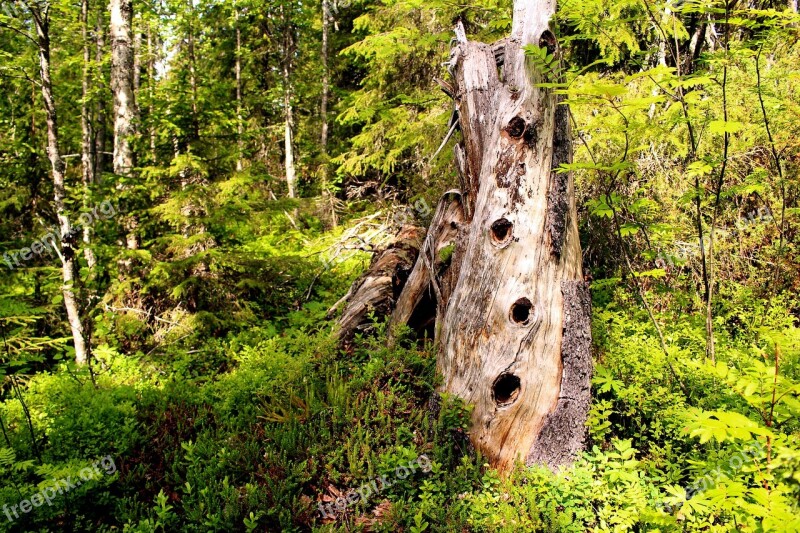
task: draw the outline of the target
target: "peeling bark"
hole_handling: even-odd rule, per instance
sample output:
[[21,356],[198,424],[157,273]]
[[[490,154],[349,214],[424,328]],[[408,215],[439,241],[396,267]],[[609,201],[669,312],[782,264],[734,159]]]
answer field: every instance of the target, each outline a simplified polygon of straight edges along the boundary
[[546,418],[541,431],[525,461],[530,464],[562,465],[572,462],[584,447],[587,430],[585,426],[590,404],[590,385],[592,370],[591,343],[591,301],[588,285],[582,281],[562,282],[562,291],[564,302],[564,323],[562,335],[561,357],[563,366],[561,382],[561,388],[556,407]]

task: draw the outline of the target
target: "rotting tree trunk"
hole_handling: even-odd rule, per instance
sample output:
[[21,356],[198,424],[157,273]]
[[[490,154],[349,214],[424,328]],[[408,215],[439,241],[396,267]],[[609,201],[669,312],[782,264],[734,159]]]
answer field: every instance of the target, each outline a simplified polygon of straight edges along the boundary
[[354,282],[349,291],[327,314],[331,317],[341,302],[347,302],[338,324],[337,334],[341,344],[346,350],[350,349],[352,338],[358,333],[368,333],[372,327],[369,315],[387,316],[391,314],[397,300],[404,288],[414,265],[425,235],[424,228],[412,225],[405,225],[388,246],[382,251],[374,256],[367,271]]
[[[444,90],[453,96],[463,139],[454,149],[462,190],[445,194],[439,204],[422,250],[394,309],[389,331],[404,323],[419,335],[434,335],[439,370],[444,380],[441,391],[454,394],[473,406],[470,436],[473,444],[500,470],[508,470],[516,461],[543,464],[555,469],[572,461],[583,447],[590,399],[591,358],[590,297],[583,275],[572,174],[556,170],[572,160],[568,109],[551,89],[536,86],[555,75],[526,56],[523,47],[531,44],[557,54],[557,40],[548,26],[555,11],[555,0],[515,0],[512,36],[492,45],[468,41],[461,23],[456,28],[457,43],[451,54],[450,69],[456,84]],[[366,296],[359,285],[353,292],[350,305]]]
[[80,278],[77,274],[78,268],[75,248],[77,233],[71,227],[65,204],[66,193],[65,186],[65,166],[58,147],[59,139],[58,121],[52,84],[50,59],[51,53],[49,30],[49,6],[41,7],[31,4],[29,8],[36,29],[40,71],[41,88],[47,125],[47,141],[46,150],[51,166],[54,194],[54,206],[59,225],[60,241],[60,250],[59,254],[62,264],[62,293],[68,320],[73,338],[77,364],[84,364],[88,361],[89,349],[80,315],[77,293],[80,288]]
[[[454,285],[451,293],[443,291],[439,304],[438,367],[444,379],[443,389],[474,405],[470,435],[473,444],[498,468],[505,471],[517,461],[545,464],[553,468],[571,461],[583,446],[590,396],[590,296],[583,275],[572,174],[556,171],[561,164],[572,162],[568,109],[551,89],[540,88],[535,84],[554,80],[526,57],[523,47],[531,44],[557,54],[557,40],[548,26],[557,6],[555,0],[515,0],[511,37],[493,46],[468,41],[461,27],[450,65],[455,77],[455,100],[463,136],[463,147],[456,148],[457,160],[463,162],[465,222],[456,239],[452,262]],[[503,62],[501,75],[496,61],[500,56]]]
[[128,175],[134,165],[134,156],[132,146],[132,139],[134,132],[135,99],[134,92],[134,64],[132,32],[133,4],[132,0],[111,0],[110,7],[110,31],[112,52],[111,71],[111,87],[113,95],[114,111],[114,135],[113,168],[114,173],[120,175]]

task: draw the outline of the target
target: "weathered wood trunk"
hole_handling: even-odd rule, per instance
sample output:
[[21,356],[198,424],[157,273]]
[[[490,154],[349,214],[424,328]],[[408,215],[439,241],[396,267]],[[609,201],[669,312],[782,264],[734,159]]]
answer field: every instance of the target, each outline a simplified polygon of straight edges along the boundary
[[329,316],[333,315],[340,303],[347,302],[338,323],[337,334],[341,344],[346,349],[350,348],[351,342],[356,333],[367,333],[372,327],[369,315],[373,313],[379,316],[389,316],[394,308],[396,299],[404,288],[414,265],[425,235],[424,228],[411,225],[405,225],[386,248],[374,256],[368,270],[354,282],[349,291],[329,312]]
[[[583,446],[590,391],[590,297],[583,278],[572,175],[556,170],[572,158],[568,111],[551,89],[537,87],[554,75],[526,56],[523,47],[530,44],[556,53],[557,41],[548,26],[555,9],[555,0],[515,0],[512,35],[492,46],[467,40],[460,23],[450,65],[455,80],[454,97],[463,138],[454,151],[461,178],[460,210],[450,207],[450,215],[436,218],[429,234],[429,253],[421,253],[404,294],[400,296],[392,323],[409,323],[415,309],[430,307],[430,291],[411,281],[424,278],[435,296],[436,336],[438,367],[444,379],[442,390],[457,395],[473,406],[471,442],[502,471],[519,461],[545,464],[553,468],[571,461]],[[452,237],[453,253],[447,268],[433,264],[430,252],[445,247]]]

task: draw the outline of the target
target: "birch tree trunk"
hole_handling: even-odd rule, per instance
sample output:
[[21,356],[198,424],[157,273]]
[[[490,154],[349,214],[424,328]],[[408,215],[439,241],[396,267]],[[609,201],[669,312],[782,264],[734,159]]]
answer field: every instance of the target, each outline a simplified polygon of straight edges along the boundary
[[114,173],[121,175],[129,174],[134,165],[134,156],[131,143],[134,132],[133,124],[135,111],[134,80],[134,64],[132,34],[133,5],[132,0],[111,0],[110,27],[112,52],[111,71],[111,87],[113,95],[114,109],[114,135],[113,168]]
[[59,225],[60,239],[60,250],[59,254],[62,264],[62,292],[65,308],[73,339],[77,363],[86,364],[88,357],[88,349],[76,294],[79,289],[80,279],[77,275],[77,260],[75,250],[77,238],[71,227],[65,204],[65,166],[58,147],[59,137],[58,122],[52,86],[50,60],[49,5],[39,6],[32,3],[27,4],[36,28],[41,82],[41,89],[45,112],[47,129],[47,141],[46,152],[50,162],[54,193],[54,206]]
[[241,30],[239,20],[240,16],[238,8],[235,6],[235,21],[236,41],[235,64],[236,98],[237,128],[237,150],[236,171],[243,171],[243,142],[244,128],[242,110],[242,87],[241,64]]
[[[414,269],[406,289],[417,293],[401,297],[391,324],[408,323],[410,315],[423,324],[425,306],[434,318],[438,368],[445,380],[440,390],[456,395],[474,406],[470,436],[473,443],[499,470],[508,470],[516,461],[545,464],[553,468],[571,462],[583,446],[590,396],[591,359],[590,294],[583,277],[572,174],[556,170],[572,159],[568,109],[551,89],[537,87],[538,82],[553,81],[553,75],[524,54],[523,46],[534,45],[557,54],[557,41],[548,24],[555,11],[555,0],[515,0],[511,36],[492,45],[468,41],[460,22],[456,29],[457,43],[451,54],[450,69],[455,79],[454,98],[463,138],[454,148],[462,189],[441,203],[428,237]],[[449,234],[453,253],[446,266],[435,253],[449,243],[440,241]],[[457,199],[461,213],[453,212],[452,199]],[[429,279],[428,290],[418,289]]]
[[284,58],[282,74],[283,74],[284,104],[284,124],[285,168],[286,178],[289,198],[296,198],[296,174],[293,149],[293,114],[291,102],[291,67],[293,48],[293,39],[291,33],[290,21],[285,8],[283,6],[284,18]]
[[[95,102],[95,107],[94,150],[96,157],[95,161],[96,165],[95,174],[95,178],[99,182],[105,169],[106,153],[106,126],[107,122],[106,103],[104,96],[105,91],[99,91]],[[103,63],[105,47],[105,39],[104,30],[105,26],[103,17],[104,9],[98,9],[95,27],[95,84],[104,89],[107,87],[105,83],[103,69]]]
[[150,161],[153,165],[157,165],[156,136],[156,131],[154,107],[155,87],[155,46],[153,32],[153,24],[152,20],[148,19],[147,38],[147,46],[148,52],[147,65],[148,87],[147,85],[148,95],[148,109],[149,129],[148,133],[149,139]]

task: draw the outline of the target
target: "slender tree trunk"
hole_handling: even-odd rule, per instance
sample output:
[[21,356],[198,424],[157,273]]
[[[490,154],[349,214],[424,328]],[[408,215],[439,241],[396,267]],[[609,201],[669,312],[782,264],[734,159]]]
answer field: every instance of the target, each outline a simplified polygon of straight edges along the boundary
[[85,364],[88,359],[89,350],[80,316],[80,311],[76,295],[79,290],[80,279],[77,275],[77,262],[75,250],[76,236],[72,231],[65,204],[65,167],[58,148],[59,138],[58,122],[51,79],[49,26],[48,8],[29,7],[36,28],[39,53],[41,88],[45,111],[47,128],[47,144],[46,149],[51,168],[54,190],[54,204],[59,226],[63,285],[62,292],[65,307],[73,338],[77,364]]
[[[142,35],[138,26],[141,20],[141,18],[133,30],[133,77],[134,101],[138,101],[138,96],[140,95],[141,79],[142,45]],[[138,114],[136,109],[134,109],[135,116]]]
[[[103,171],[105,170],[107,118],[104,91],[99,91],[95,101],[94,113],[95,117],[94,140],[94,150],[96,157],[95,179],[99,182]],[[103,65],[104,53],[105,47],[103,9],[98,9],[95,27],[95,85],[102,88],[106,87],[104,78]]]
[[[706,354],[712,363],[716,363],[715,354],[715,344],[713,324],[713,298],[715,270],[714,255],[715,233],[721,205],[721,195],[726,173],[730,135],[726,128],[724,132],[722,162],[715,188],[715,200],[709,235],[708,258],[708,278],[707,287],[708,297],[706,303],[706,331],[707,337]],[[728,74],[727,63],[723,63],[722,96],[723,119],[727,124],[728,120],[727,82]],[[725,36],[724,47],[727,60],[729,48],[729,27],[728,22],[729,14],[728,7],[726,3],[725,20]]]
[[[284,133],[285,161],[285,169],[288,192],[288,198],[296,198],[296,174],[293,149],[293,117],[290,92],[288,84],[284,90],[284,105],[285,115],[284,120],[285,124]],[[286,83],[288,83],[288,77],[286,69],[284,70]]]
[[156,139],[156,131],[154,107],[155,71],[155,47],[153,34],[152,21],[148,20],[147,39],[148,56],[147,60],[148,90],[148,99],[149,143],[151,165],[157,165]]
[[128,175],[134,166],[134,155],[132,147],[132,139],[134,132],[135,100],[134,89],[134,60],[132,34],[133,0],[111,0],[110,30],[112,42],[111,86],[114,102],[114,136],[113,169],[116,174],[123,175]]
[[194,9],[193,0],[188,0],[189,20],[189,29],[187,38],[188,44],[189,66],[189,77],[191,93],[192,123],[192,140],[198,140],[200,135],[199,130],[198,93],[198,88],[196,68],[195,42],[194,27]]
[[95,172],[96,166],[90,110],[90,90],[91,68],[91,51],[89,35],[88,16],[90,7],[89,0],[81,0],[81,23],[83,46],[82,100],[81,111],[82,146],[82,174],[84,185],[88,187],[95,182]]
[[468,41],[461,23],[456,28],[457,44],[451,54],[450,69],[455,79],[455,106],[464,139],[453,148],[462,188],[444,197],[390,324],[427,324],[433,319],[438,368],[444,380],[441,391],[456,395],[472,406],[471,442],[500,470],[510,469],[517,460],[554,467],[572,461],[583,446],[590,399],[591,358],[590,297],[583,275],[572,173],[558,171],[561,164],[573,160],[568,111],[553,90],[536,86],[541,82],[556,81],[557,73],[546,71],[524,53],[523,46],[535,45],[557,54],[557,41],[548,24],[555,11],[555,0],[515,0],[511,37],[491,45]]
[[289,18],[286,14],[284,9],[284,60],[283,65],[284,113],[284,124],[285,168],[286,178],[289,198],[296,198],[296,175],[293,148],[293,114],[291,102],[291,57],[293,49],[293,42]]
[[235,15],[236,37],[235,67],[236,87],[236,101],[237,123],[237,152],[236,171],[243,171],[243,140],[244,128],[242,110],[242,88],[241,65],[241,31],[239,19],[240,16],[238,8],[236,8]]
[[[81,0],[81,22],[83,46],[82,98],[81,111],[82,147],[81,159],[82,163],[82,173],[84,192],[84,208],[88,208],[88,199],[90,195],[91,188],[95,181],[95,172],[96,166],[92,127],[89,107],[90,101],[91,53],[89,35],[88,18],[90,5],[88,0]],[[83,226],[84,255],[89,267],[93,268],[97,262],[91,247],[91,228],[88,224]]]
[[322,90],[320,111],[321,121],[321,131],[320,138],[321,150],[323,158],[322,171],[322,192],[323,200],[327,198],[331,215],[331,225],[335,228],[338,224],[335,208],[334,200],[334,196],[328,187],[328,152],[327,148],[328,142],[328,105],[330,93],[330,71],[328,63],[329,57],[329,39],[331,16],[330,0],[322,0],[322,41],[321,58],[323,70]]
[[327,115],[328,109],[329,91],[329,78],[328,57],[329,37],[330,17],[331,17],[329,0],[322,0],[322,42],[321,59],[323,71],[321,105],[320,109],[321,121],[321,145],[323,154],[327,154],[328,132],[328,119]]
[[788,0],[788,9],[792,11],[794,13],[798,13],[798,0]]

